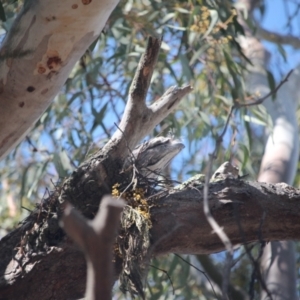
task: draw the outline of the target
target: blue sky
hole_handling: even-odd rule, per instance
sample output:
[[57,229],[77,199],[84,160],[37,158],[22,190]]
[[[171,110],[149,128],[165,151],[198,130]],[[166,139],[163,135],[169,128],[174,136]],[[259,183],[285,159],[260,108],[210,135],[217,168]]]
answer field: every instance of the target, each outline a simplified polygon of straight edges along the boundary
[[[261,20],[262,27],[268,30],[282,34],[292,34],[293,36],[300,37],[300,11],[297,17],[294,17],[291,23],[291,32],[286,25],[287,17],[287,10],[288,10],[291,15],[295,10],[297,5],[296,4],[297,1],[271,0],[266,0],[266,9],[264,17],[260,18],[258,16],[257,21]],[[276,79],[281,79],[279,78],[278,65],[282,72],[286,73],[292,68],[294,68],[300,61],[300,53],[299,49],[294,49],[290,46],[283,46],[287,53],[287,60],[285,64],[281,55],[278,50],[277,46],[272,43],[268,42],[263,42],[266,47],[272,54],[271,63],[270,67],[274,72],[276,76]],[[285,1],[287,9],[285,7],[284,3]],[[280,67],[278,64],[280,61]]]

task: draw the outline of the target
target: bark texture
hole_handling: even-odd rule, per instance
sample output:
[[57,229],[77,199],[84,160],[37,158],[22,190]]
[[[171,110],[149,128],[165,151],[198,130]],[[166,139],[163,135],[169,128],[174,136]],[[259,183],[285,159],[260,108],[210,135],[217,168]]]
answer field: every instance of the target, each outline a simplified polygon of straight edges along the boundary
[[[84,294],[86,277],[85,272],[86,267],[83,255],[63,233],[57,223],[57,218],[40,219],[41,223],[36,222],[41,215],[41,211],[36,211],[23,225],[0,241],[0,254],[2,258],[0,266],[1,275],[0,284],[0,299],[19,299],[20,294],[24,295],[23,299],[73,299]],[[291,187],[283,183],[277,184],[267,184],[255,182],[246,182],[236,179],[228,179],[215,183],[211,183],[209,187],[209,203],[211,211],[218,223],[223,226],[234,245],[263,240],[284,240],[299,239],[300,225],[298,221],[300,216],[300,190]],[[155,256],[168,253],[213,253],[223,250],[224,246],[216,234],[212,232],[203,212],[203,188],[187,187],[182,190],[171,190],[165,195],[161,193],[148,201],[151,206],[151,246],[148,254]],[[115,276],[120,273],[121,260],[117,259],[115,265]],[[93,210],[93,206],[89,206],[89,210]]]
[[30,0],[25,2],[24,6],[2,44],[0,55],[1,62],[0,69],[0,107],[6,109],[1,109],[0,132],[0,159],[4,157],[13,147],[17,145],[33,126],[38,119],[47,108],[63,86],[75,64],[85,52],[88,47],[100,34],[109,16],[119,1],[115,0],[79,1],[78,3],[70,0],[62,1],[56,0],[50,1]]

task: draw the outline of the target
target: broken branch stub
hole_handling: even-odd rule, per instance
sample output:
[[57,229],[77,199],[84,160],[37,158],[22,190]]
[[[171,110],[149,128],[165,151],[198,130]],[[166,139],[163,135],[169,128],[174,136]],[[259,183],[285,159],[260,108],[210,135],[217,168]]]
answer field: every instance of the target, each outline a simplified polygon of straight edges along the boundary
[[126,202],[121,199],[115,199],[109,196],[107,196],[102,199],[99,210],[95,218],[91,221],[89,221],[82,216],[76,209],[72,208],[70,204],[66,205],[61,223],[61,225],[67,233],[81,248],[85,254],[87,262],[87,278],[86,291],[85,295],[88,300],[107,300],[111,299],[111,289],[113,282],[113,253],[112,249],[115,241],[115,236],[120,222],[120,215]]
[[148,135],[155,127],[171,113],[172,113],[185,95],[192,91],[192,87],[188,85],[181,87],[174,86],[169,88],[158,100],[148,107],[145,102],[146,97],[155,65],[157,61],[161,43],[161,39],[150,37],[144,54],[141,58],[130,88],[129,96],[121,122],[118,128],[109,142],[104,146],[104,151],[113,148],[113,152],[111,152],[112,158],[125,159],[128,155],[128,149],[133,149],[141,139]]

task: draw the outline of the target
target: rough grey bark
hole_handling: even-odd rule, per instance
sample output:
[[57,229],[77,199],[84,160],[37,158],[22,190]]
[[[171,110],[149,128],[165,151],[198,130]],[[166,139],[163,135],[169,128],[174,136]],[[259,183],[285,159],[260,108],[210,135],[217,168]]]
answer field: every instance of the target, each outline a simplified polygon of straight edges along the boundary
[[0,129],[0,159],[4,157],[8,152],[22,140],[61,89],[75,64],[85,52],[88,47],[100,34],[109,16],[119,1],[99,0],[95,1],[83,0],[76,3],[70,0],[61,1],[57,0],[50,1],[34,0],[25,1],[24,6],[2,44],[0,52],[0,104],[1,110]]
[[[59,231],[55,218],[47,219],[40,219],[41,223],[38,225],[38,214],[42,216],[43,212],[36,211],[22,226],[1,240],[0,245],[1,260],[0,265],[0,299],[19,299],[20,294],[24,295],[23,299],[73,299],[83,295],[85,284],[85,265],[84,258],[79,250]],[[285,184],[268,184],[253,182],[246,182],[236,179],[225,179],[227,180],[209,184],[209,203],[212,214],[220,225],[224,227],[230,239],[234,245],[258,241],[262,238],[266,240],[282,240],[299,239],[300,225],[298,221],[300,216],[300,191]],[[154,256],[169,253],[213,253],[223,250],[224,246],[216,234],[212,232],[203,212],[203,188],[187,187],[182,190],[173,189],[165,195],[160,193],[150,201],[152,226],[151,233],[151,244],[150,253]],[[29,227],[30,222],[36,222],[31,232],[27,237],[28,242],[24,245],[22,253],[20,243],[24,238],[24,234]],[[116,259],[115,268],[117,276],[120,271],[120,262]],[[40,237],[44,236],[41,244],[37,244],[37,238],[33,238],[34,233]],[[93,206],[86,203],[92,211]],[[48,224],[47,232],[43,231]]]

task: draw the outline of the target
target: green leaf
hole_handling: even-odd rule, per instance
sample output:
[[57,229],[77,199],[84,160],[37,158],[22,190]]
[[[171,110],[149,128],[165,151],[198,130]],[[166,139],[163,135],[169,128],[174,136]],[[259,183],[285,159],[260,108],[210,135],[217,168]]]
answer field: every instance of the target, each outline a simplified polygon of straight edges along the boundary
[[278,44],[276,45],[279,52],[284,60],[285,64],[287,62],[287,58],[285,49],[284,48],[281,44]]
[[179,12],[182,13],[186,14],[190,14],[190,11],[186,9],[179,7],[175,7],[174,10]]
[[243,158],[242,165],[240,169],[243,170],[245,167],[248,161],[250,155],[249,150],[244,144],[240,143],[238,143],[239,148],[239,150],[240,148],[243,153]]
[[189,65],[189,62],[187,58],[184,54],[180,54],[179,57],[181,62],[182,68],[182,72],[183,74],[187,79],[189,81],[193,79],[193,75],[191,69]]
[[64,178],[67,177],[70,172],[73,171],[73,167],[72,167],[69,159],[64,149],[62,151],[58,153],[54,153],[53,158],[53,162],[55,166],[57,172],[60,178]]
[[256,124],[262,126],[266,126],[267,124],[266,122],[261,119],[258,118],[253,116],[245,115],[244,118],[245,121],[251,123]]
[[189,64],[192,65],[196,62],[196,61],[202,54],[203,53],[211,46],[209,44],[205,44],[199,48],[193,55],[191,59]]
[[186,31],[187,30],[186,27],[182,27],[173,25],[167,25],[167,27],[181,31]]
[[163,24],[167,22],[171,19],[174,18],[175,14],[176,13],[173,12],[166,14],[161,21],[162,25]]
[[2,4],[2,1],[0,1],[0,17],[1,21],[6,22],[6,16],[5,11]]
[[[275,80],[273,74],[269,71],[267,69],[266,73],[267,71],[267,77],[269,85],[271,91],[274,91],[276,87],[275,82]],[[272,100],[275,100],[276,96],[276,93],[272,93]]]
[[70,99],[68,101],[68,105],[71,105],[74,100],[81,97],[85,98],[85,94],[81,91],[74,93]]
[[62,150],[59,154],[63,169],[67,172],[71,173],[74,169],[71,164],[71,162],[65,150]]
[[30,198],[33,192],[38,188],[38,184],[41,179],[43,174],[46,169],[48,162],[49,161],[45,161],[45,162],[38,164],[38,166],[36,170],[34,170],[34,179],[27,193],[27,198]]
[[210,24],[207,30],[202,37],[202,39],[203,39],[209,35],[215,26],[219,19],[219,16],[217,11],[215,10],[209,10],[211,19]]
[[221,95],[215,95],[215,98],[222,100],[224,103],[224,104],[228,106],[232,104],[232,100],[225,97]]
[[202,121],[204,121],[204,123],[205,123],[209,126],[211,126],[211,122],[209,116],[205,113],[201,111],[199,111],[199,113],[201,117]]

